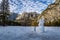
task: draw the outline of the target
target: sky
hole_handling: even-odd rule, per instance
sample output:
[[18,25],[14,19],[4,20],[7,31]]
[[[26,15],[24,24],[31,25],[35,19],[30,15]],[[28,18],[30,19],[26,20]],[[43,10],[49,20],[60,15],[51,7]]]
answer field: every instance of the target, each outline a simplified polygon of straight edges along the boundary
[[[24,12],[33,12],[42,13],[48,6],[49,5],[55,2],[55,0],[9,0],[9,7],[11,12],[19,13],[20,14]],[[0,1],[1,3],[1,0]]]

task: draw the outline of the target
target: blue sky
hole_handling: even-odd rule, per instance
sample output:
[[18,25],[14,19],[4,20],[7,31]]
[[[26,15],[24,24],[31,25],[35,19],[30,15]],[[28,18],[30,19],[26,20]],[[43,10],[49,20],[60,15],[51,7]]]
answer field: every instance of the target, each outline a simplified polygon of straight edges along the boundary
[[[49,5],[55,2],[55,0],[17,0],[19,1],[15,0],[9,0],[10,11],[13,12],[18,13],[22,14],[20,13],[27,12],[35,12],[40,13],[48,7],[48,5]],[[0,1],[1,1],[2,0],[0,0]]]

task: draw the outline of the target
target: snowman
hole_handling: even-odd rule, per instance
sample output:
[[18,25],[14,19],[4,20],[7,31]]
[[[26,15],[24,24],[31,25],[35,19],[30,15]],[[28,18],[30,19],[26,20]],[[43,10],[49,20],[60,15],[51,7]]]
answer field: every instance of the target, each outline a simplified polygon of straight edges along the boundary
[[38,26],[42,29],[40,29],[42,33],[43,32],[45,31],[44,28],[44,18],[43,15],[39,21],[39,22]]

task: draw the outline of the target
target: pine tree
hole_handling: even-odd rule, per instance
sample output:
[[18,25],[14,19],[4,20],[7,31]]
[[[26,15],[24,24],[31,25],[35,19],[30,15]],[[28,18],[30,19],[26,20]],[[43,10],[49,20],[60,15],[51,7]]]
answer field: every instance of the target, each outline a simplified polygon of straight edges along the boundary
[[2,0],[1,5],[1,9],[0,18],[2,19],[0,19],[3,26],[5,25],[7,21],[6,20],[8,19],[9,13],[9,5],[8,0]]

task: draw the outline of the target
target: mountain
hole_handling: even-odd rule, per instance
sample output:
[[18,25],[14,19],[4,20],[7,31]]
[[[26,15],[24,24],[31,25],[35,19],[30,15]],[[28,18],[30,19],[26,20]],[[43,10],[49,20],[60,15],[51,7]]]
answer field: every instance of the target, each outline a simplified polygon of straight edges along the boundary
[[38,25],[37,20],[36,20],[39,14],[35,12],[24,12],[20,15],[18,15],[15,21],[21,24],[21,26],[37,26]]
[[44,16],[45,20],[45,25],[52,26],[60,26],[60,0],[56,0],[55,3],[54,3],[50,5],[49,5],[47,9],[43,11],[41,15]]
[[16,19],[17,15],[20,15],[17,13],[12,13],[10,14],[8,19],[12,21],[14,21]]

